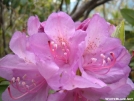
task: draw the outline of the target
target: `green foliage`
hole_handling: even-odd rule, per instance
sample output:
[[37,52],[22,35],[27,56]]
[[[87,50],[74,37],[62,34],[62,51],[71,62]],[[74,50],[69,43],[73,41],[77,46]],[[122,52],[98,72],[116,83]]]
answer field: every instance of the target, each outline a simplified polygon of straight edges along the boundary
[[134,101],[134,90],[132,91],[131,92],[128,96],[127,98],[131,98],[132,100],[130,101]]
[[2,97],[1,99],[2,94],[5,90],[7,87],[7,85],[0,85],[0,101],[2,101]]
[[112,36],[120,39],[123,46],[125,41],[125,36],[124,25],[124,21],[123,21],[120,23],[121,24],[116,27],[116,31],[112,34]]
[[130,23],[130,24],[134,26],[134,10],[130,9],[124,9],[126,8],[122,9],[121,8],[121,13],[123,17],[124,17],[126,21]]
[[6,80],[0,77],[0,101],[2,101],[1,96],[2,94],[5,90],[9,84],[9,82],[8,81],[4,81]]
[[70,0],[65,0],[65,2],[68,6],[70,4]]

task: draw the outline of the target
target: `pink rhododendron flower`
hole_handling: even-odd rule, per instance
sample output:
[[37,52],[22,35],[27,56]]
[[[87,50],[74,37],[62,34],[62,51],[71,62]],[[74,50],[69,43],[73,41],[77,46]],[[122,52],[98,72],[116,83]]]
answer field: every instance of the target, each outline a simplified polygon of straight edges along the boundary
[[80,29],[85,31],[87,28],[90,22],[90,18],[88,18],[85,20],[80,24],[78,25],[77,23],[77,27],[76,30]]
[[[48,39],[45,37],[40,38],[40,36],[37,37],[37,36],[31,38],[31,51],[32,51],[38,56],[37,59],[38,63],[38,68],[43,77],[44,77],[52,88],[57,89],[61,89],[63,85],[67,85],[66,84],[65,82],[69,82],[71,77],[74,76],[75,76],[75,69],[79,67],[78,66],[77,59],[78,61],[78,55],[76,51],[78,50],[78,46],[80,42],[84,41],[85,35],[86,37],[86,32],[85,32],[81,30],[75,31],[75,24],[71,18],[71,17],[66,14],[67,13],[60,12],[58,13],[52,13],[48,18],[45,24],[45,26],[44,30],[46,34],[48,37]],[[36,39],[38,41],[33,41]],[[52,71],[55,71],[55,73],[53,72],[52,74]],[[36,52],[39,51],[41,52]]]
[[[39,33],[37,30],[34,30],[38,27],[36,26],[33,26],[39,23],[37,17],[30,17],[28,21],[28,31],[30,34],[30,36],[26,36],[26,34],[24,33],[18,32],[20,31],[15,32],[10,42],[10,49],[16,54],[14,55],[9,54],[1,59],[0,60],[0,76],[10,81],[10,84],[6,91],[2,94],[2,97],[3,101],[15,101],[13,100],[20,101],[40,101],[38,100],[42,101],[46,100],[48,95],[49,87],[46,81],[38,71],[35,59],[35,54],[31,53],[29,49],[29,42],[31,36],[38,34],[42,34],[42,32]],[[34,21],[30,24],[35,24],[32,26],[34,28],[29,28],[30,27],[31,27],[29,23],[33,19],[38,21]],[[37,93],[38,91],[38,95]]]
[[[122,79],[115,83],[111,84],[108,85],[100,88],[92,88],[94,87],[90,88],[92,87],[88,88],[76,88],[72,90],[61,90],[52,94],[48,97],[48,101],[100,101],[100,99],[104,99],[105,101],[105,98],[125,98],[129,93],[132,89],[133,88],[134,90],[134,86],[131,80],[126,81],[126,78],[122,78]],[[125,91],[122,90],[126,89],[125,90]]]
[[125,47],[121,45],[121,43],[119,39],[111,37],[112,33],[115,31],[115,27],[107,22],[96,13],[92,18],[89,18],[84,21],[75,23],[70,16],[63,12],[59,12],[57,13],[52,13],[46,21],[40,22],[37,16],[31,16],[28,20],[27,26],[27,30],[28,36],[23,32],[16,31],[11,39],[10,44],[10,49],[15,53],[12,55],[10,54],[0,59],[0,76],[10,81],[10,85],[9,86],[2,95],[3,101],[99,101],[108,97],[111,98],[117,97],[124,98],[129,94],[131,90],[134,90],[134,85],[132,81],[128,77],[130,71],[129,64],[131,57]]
[[37,69],[37,66],[32,63],[25,62],[22,58],[21,60],[17,55],[8,55],[6,56],[0,60],[0,76],[4,78],[5,78],[10,81],[10,85],[7,89],[2,95],[2,97],[3,101],[31,101],[39,101],[37,100],[43,101],[47,99],[49,88],[46,81],[40,74]]
[[[99,79],[105,82],[106,83],[112,83],[117,81],[122,78],[122,77],[127,75],[128,77],[130,70],[130,68],[128,67],[131,57],[127,50],[126,50],[124,46],[122,46],[120,40],[116,38],[112,38],[109,29],[109,24],[105,23],[107,22],[97,14],[95,15],[94,15],[90,21],[90,23],[86,31],[87,33],[87,35],[85,39],[85,42],[81,43],[80,48],[80,56],[82,60],[80,60],[80,69],[84,77],[89,75]],[[112,44],[115,43],[117,44]],[[87,78],[89,78],[88,76]]]

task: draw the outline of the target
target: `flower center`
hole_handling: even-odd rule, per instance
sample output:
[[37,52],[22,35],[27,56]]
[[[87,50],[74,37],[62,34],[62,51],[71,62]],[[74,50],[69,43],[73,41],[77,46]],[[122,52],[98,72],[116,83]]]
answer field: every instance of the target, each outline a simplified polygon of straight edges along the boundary
[[21,93],[23,94],[17,97],[14,97],[12,94],[12,93],[9,85],[8,90],[8,91],[11,98],[13,99],[17,99],[21,98],[26,95],[30,93],[34,93],[39,91],[37,90],[41,90],[39,89],[45,84],[45,80],[40,79],[39,81],[39,76],[40,78],[39,74],[37,79],[37,77],[33,78],[27,77],[26,73],[23,77],[17,77],[15,78],[14,76],[10,82],[11,86],[16,89]]
[[[107,56],[103,54],[100,54],[101,59],[99,59],[99,60],[96,58],[91,58],[91,62],[87,64],[84,65],[84,69],[92,72],[100,72],[100,70],[106,70],[104,71],[106,72],[101,74],[106,74],[110,71],[111,67],[113,67],[115,65],[116,59],[114,53],[110,53],[110,54],[111,55]],[[100,60],[101,60],[101,64],[100,65]],[[98,60],[99,62],[97,62]]]
[[60,41],[60,43],[58,44],[53,41],[50,41],[49,44],[50,49],[53,56],[55,60],[59,60],[64,62],[67,63],[69,62],[69,57],[70,53],[69,48],[66,42],[64,41]]

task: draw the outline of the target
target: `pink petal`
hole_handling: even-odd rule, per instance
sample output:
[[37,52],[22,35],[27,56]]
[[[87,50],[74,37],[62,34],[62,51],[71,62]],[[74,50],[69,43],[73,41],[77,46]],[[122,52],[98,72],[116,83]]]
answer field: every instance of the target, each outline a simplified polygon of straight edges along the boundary
[[40,22],[37,16],[32,16],[30,17],[29,17],[27,25],[28,27],[28,34],[31,35],[36,34],[38,31],[40,26]]
[[77,29],[81,23],[82,22],[78,21],[76,22],[75,23],[75,28],[77,31]]
[[34,64],[26,62],[22,59],[21,60],[18,56],[9,54],[9,55],[6,56],[1,59],[0,60],[0,76],[7,79],[8,80],[10,80],[14,77],[21,76],[21,77],[25,75],[26,74],[33,75],[34,72],[36,75],[36,71],[38,75],[38,73],[37,68]]
[[90,19],[88,18],[82,22],[77,28],[78,31],[80,29],[86,31],[90,22]]
[[70,44],[70,52],[71,50],[70,54],[71,52],[70,57],[70,62],[73,62],[77,60],[78,58],[78,54],[79,54],[77,50],[79,50],[79,44],[83,41],[84,41],[87,34],[85,31],[79,30],[78,31],[77,30],[69,40]]
[[10,44],[10,49],[21,58],[24,58],[25,56],[26,46],[26,42],[27,38],[26,40],[26,35],[18,31],[14,33],[11,39]]
[[105,39],[106,41],[106,36],[110,36],[109,31],[109,26],[106,21],[97,14],[95,14],[90,21],[90,22],[86,31],[87,32],[86,43],[86,47],[88,47],[91,49],[89,51],[93,53],[94,52],[96,52],[97,48],[98,46],[99,48],[100,44],[104,43]]
[[103,98],[105,99],[106,98],[126,98],[132,90],[131,86],[125,82],[128,80],[125,78],[127,77],[123,78],[115,83],[110,84],[109,86],[111,89],[108,93],[107,91],[107,95],[106,93]]
[[69,38],[75,31],[75,25],[73,21],[70,16],[63,12],[58,12],[60,13],[52,13],[48,18],[45,25],[45,31],[48,36],[55,41],[56,41],[58,37],[60,37]]
[[127,84],[129,84],[132,88],[134,91],[134,84],[131,79],[128,78],[127,80]]
[[38,69],[42,76],[47,80],[53,76],[59,69],[59,68],[52,60],[46,59],[42,60],[42,59],[38,61]]
[[88,27],[86,31],[87,31],[88,35],[89,38],[90,36],[93,37],[97,35],[101,36],[106,35],[104,36],[109,36],[109,26],[105,20],[104,18],[100,17],[100,15],[99,14],[95,14],[91,19]]
[[94,83],[90,80],[84,78],[80,76],[78,76],[71,74],[71,71],[69,75],[69,72],[64,72],[66,71],[59,73],[58,73],[48,80],[48,84],[49,84],[51,88],[58,90],[63,89],[67,90],[71,90],[77,88],[87,88],[92,87],[99,88],[102,87],[98,84]]
[[113,25],[109,24],[109,29],[110,35],[112,35],[116,29],[117,28]]
[[[64,99],[66,95],[66,93],[62,92],[60,93],[51,94],[48,96],[48,100],[46,101],[69,101],[71,100]],[[69,97],[70,97],[70,96],[69,95]]]
[[40,33],[38,34],[39,33],[35,34],[29,37],[28,43],[29,41],[29,46],[28,50],[33,53],[39,58],[47,58],[51,57],[51,54],[48,42],[48,39],[45,33]]
[[116,66],[114,67],[112,67],[108,73],[103,75],[96,74],[92,74],[92,73],[88,75],[92,75],[97,78],[98,78],[104,82],[107,83],[112,83],[116,82],[121,79],[121,78],[125,76],[130,72],[130,68],[127,66],[126,66],[123,68],[122,69]]
[[27,48],[29,47],[28,44],[28,40],[27,42],[28,39],[25,34],[17,31],[17,33],[16,31],[12,37],[11,41],[10,42],[10,49],[17,55],[21,58],[28,61],[35,63],[35,58],[34,54],[28,51]]
[[82,89],[83,93],[83,95],[82,93],[83,97],[87,98],[89,101],[100,101],[102,95],[107,94],[108,91],[109,93],[110,89],[109,87],[103,87],[101,88],[88,88]]

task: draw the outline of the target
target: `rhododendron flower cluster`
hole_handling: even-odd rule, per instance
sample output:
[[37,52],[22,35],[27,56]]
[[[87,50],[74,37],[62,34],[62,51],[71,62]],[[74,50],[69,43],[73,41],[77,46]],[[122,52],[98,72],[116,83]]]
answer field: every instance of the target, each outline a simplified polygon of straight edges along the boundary
[[10,85],[8,87],[4,92],[2,96],[3,101],[100,101],[100,99],[111,98],[123,98],[127,97],[132,90],[134,90],[134,85],[132,81],[128,78],[130,71],[129,63],[131,59],[131,56],[124,46],[122,45],[120,39],[112,37],[112,33],[117,29],[112,25],[107,22],[98,14],[94,14],[92,18],[89,18],[82,22],[74,22],[70,16],[63,12],[59,12],[57,13],[52,13],[45,22],[40,22],[37,16],[32,16],[28,19],[27,26],[27,32],[21,32],[19,31],[15,32],[11,39],[10,44],[10,48],[13,52],[13,54],[9,54],[4,57],[0,59],[0,76],[10,81]]

